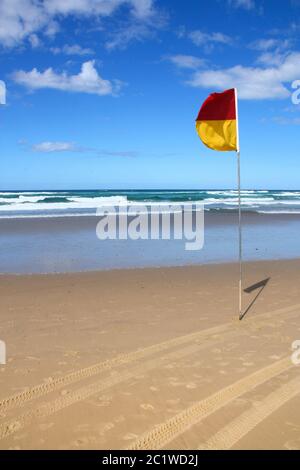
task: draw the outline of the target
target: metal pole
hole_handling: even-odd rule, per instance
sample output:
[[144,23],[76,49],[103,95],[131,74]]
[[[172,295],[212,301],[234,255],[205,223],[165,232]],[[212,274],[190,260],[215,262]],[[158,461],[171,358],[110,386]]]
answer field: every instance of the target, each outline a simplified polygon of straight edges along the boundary
[[238,213],[239,235],[239,320],[243,319],[242,318],[242,263],[242,235],[241,212],[241,181],[240,158],[240,152],[238,149],[237,154],[237,162],[238,184]]
[[241,176],[240,153],[239,130],[238,96],[238,92],[235,87],[235,98],[236,120],[236,130],[237,136],[236,143],[237,165],[238,192],[238,222],[239,228],[238,226],[239,236],[239,320],[241,320],[243,316],[242,307],[242,258],[242,232],[241,209]]

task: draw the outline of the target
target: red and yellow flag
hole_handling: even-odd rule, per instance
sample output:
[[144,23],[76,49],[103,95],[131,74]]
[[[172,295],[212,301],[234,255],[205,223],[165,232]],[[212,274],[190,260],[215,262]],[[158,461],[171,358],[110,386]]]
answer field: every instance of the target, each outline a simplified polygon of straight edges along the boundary
[[220,93],[214,93],[209,96],[203,104],[196,120],[196,129],[200,138],[205,145],[213,150],[222,151],[238,151],[237,95],[235,89],[230,89]]

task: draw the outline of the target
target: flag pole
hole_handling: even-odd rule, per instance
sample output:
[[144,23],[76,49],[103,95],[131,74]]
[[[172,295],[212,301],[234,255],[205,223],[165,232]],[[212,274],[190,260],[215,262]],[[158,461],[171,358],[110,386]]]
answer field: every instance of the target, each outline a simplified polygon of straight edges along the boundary
[[242,267],[242,233],[241,212],[241,182],[240,161],[240,152],[238,149],[237,153],[237,157],[238,177],[238,213],[239,235],[239,320],[243,319],[242,318],[242,276],[243,272]]
[[238,106],[238,95],[236,87],[235,92],[236,116],[236,123],[237,129],[236,127],[237,137],[237,148],[236,152],[237,158],[237,172],[238,194],[238,221],[239,243],[239,302],[239,320],[241,320],[243,315],[242,312],[242,277],[243,273],[242,264],[242,257],[243,253],[242,246],[242,233],[241,200],[241,163],[240,154],[239,131]]

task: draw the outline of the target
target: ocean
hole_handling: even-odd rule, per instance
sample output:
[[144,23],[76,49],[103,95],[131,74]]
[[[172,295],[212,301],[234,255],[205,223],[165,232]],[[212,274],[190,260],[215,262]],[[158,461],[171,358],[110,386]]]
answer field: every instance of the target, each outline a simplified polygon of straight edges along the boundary
[[[0,218],[41,217],[91,215],[96,213],[97,208],[103,206],[134,203],[135,204],[160,205],[184,202],[203,202],[206,211],[212,211],[231,212],[237,209],[238,202],[236,190],[209,190],[204,190],[84,190],[54,191],[0,191]],[[242,210],[266,214],[287,214],[300,213],[300,191],[284,190],[242,190]]]

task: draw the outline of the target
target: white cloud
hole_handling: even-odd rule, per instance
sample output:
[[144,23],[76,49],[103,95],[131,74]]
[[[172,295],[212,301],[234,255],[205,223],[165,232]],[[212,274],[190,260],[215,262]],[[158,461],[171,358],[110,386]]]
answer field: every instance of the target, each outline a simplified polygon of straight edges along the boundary
[[34,32],[45,26],[48,20],[48,16],[42,4],[31,0],[1,0],[0,5],[0,42],[7,46],[11,46],[22,41],[23,38],[29,36]]
[[0,105],[5,105],[6,103],[6,85],[4,81],[0,80]]
[[29,36],[29,41],[32,47],[32,48],[36,48],[40,46],[41,42],[37,35],[34,33]]
[[154,29],[149,28],[149,24],[139,23],[134,23],[123,28],[117,30],[109,34],[109,38],[105,44],[106,49],[110,50],[117,49],[123,49],[127,47],[130,42],[135,41],[143,41],[145,38],[153,36]]
[[77,147],[75,143],[71,142],[58,142],[46,141],[38,144],[36,144],[32,146],[32,150],[36,152],[46,153],[61,152],[78,151],[81,149]]
[[147,18],[153,15],[154,11],[154,0],[131,0],[131,2],[134,8],[134,13],[136,17],[141,18]]
[[43,30],[43,34],[47,37],[51,39],[53,39],[60,30],[60,26],[58,22],[54,20],[50,20],[50,21],[47,25],[45,30]]
[[76,75],[69,75],[65,72],[57,73],[51,68],[46,69],[44,72],[40,72],[35,68],[28,72],[22,70],[15,72],[12,76],[15,82],[32,90],[42,89],[46,88],[72,92],[79,92],[100,95],[114,95],[118,93],[122,85],[121,81],[115,80],[111,81],[103,79],[96,70],[94,61],[88,61],[82,64],[81,71]]
[[55,54],[75,55],[82,56],[89,55],[93,55],[94,51],[90,48],[84,48],[77,44],[73,44],[75,45],[65,45],[62,47],[56,47],[50,48],[50,51]]
[[280,66],[284,59],[290,53],[286,52],[284,53],[277,50],[275,51],[262,53],[257,59],[257,63],[261,64],[265,66]]
[[251,10],[255,8],[255,1],[253,0],[228,0],[229,5],[234,7],[237,8],[243,8],[247,10]]
[[300,118],[290,118],[282,117],[277,116],[279,117],[274,117],[272,120],[278,124],[283,125],[289,125],[287,126],[294,125],[300,125]]
[[117,49],[125,49],[128,45],[134,41],[143,41],[146,39],[155,37],[157,30],[165,26],[167,19],[166,15],[153,9],[150,5],[153,5],[153,1],[143,0],[145,1],[136,0],[135,3],[139,8],[136,13],[135,18],[126,20],[119,27],[111,28],[107,35],[107,39],[104,46],[109,50]]
[[192,69],[196,69],[204,65],[205,61],[204,60],[194,56],[188,55],[181,55],[180,54],[176,55],[170,56],[166,59],[168,60],[175,65],[180,68]]
[[60,14],[65,15],[72,14],[74,15],[79,14],[105,16],[109,16],[119,7],[126,4],[131,6],[134,15],[139,18],[144,18],[152,14],[153,10],[153,0],[62,0],[45,0],[44,5],[47,12],[53,15]]
[[104,17],[112,15],[119,7],[126,6],[130,8],[131,16],[137,20],[142,21],[154,15],[153,0],[47,0],[42,2],[35,0],[0,0],[0,43],[6,46],[13,46],[21,42],[35,33],[42,32],[48,35],[55,35],[59,28],[59,21],[65,17],[70,15],[82,18],[82,16],[91,17]]
[[255,41],[251,43],[249,47],[256,50],[261,51],[265,51],[279,47],[281,45],[281,41],[277,39],[271,38],[267,38],[269,39],[260,39]]
[[267,39],[262,39],[255,41],[249,45],[250,49],[256,50],[262,52],[257,59],[257,63],[264,64],[262,65],[269,66],[273,65],[278,67],[290,53],[291,39],[279,39],[269,38]]
[[[139,152],[132,150],[119,150],[121,151],[113,150],[99,149],[81,146],[74,142],[66,141],[44,141],[37,144],[31,145],[29,147],[32,151],[40,153],[48,153],[71,152],[75,152],[86,153],[101,157],[137,157],[139,154]],[[26,140],[19,141],[19,145],[23,146],[28,147],[28,144]]]
[[218,43],[221,44],[230,44],[232,43],[232,39],[228,36],[220,32],[218,32],[206,33],[199,30],[191,31],[188,35],[189,37],[195,45],[199,46],[204,45],[209,45]]
[[201,46],[205,53],[212,52],[216,46],[225,45],[230,46],[228,45],[233,45],[234,41],[233,38],[221,32],[209,32],[209,33],[199,30],[188,31],[185,26],[180,26],[175,33],[179,39],[186,38],[192,41],[194,45],[199,47]]
[[225,69],[215,70],[197,71],[188,83],[193,87],[197,87],[213,89],[224,89],[233,87],[237,87],[239,92],[239,97],[243,99],[267,99],[271,98],[275,99],[286,98],[291,95],[287,84],[300,77],[300,53],[294,52],[283,58],[281,63],[277,66],[267,67],[247,67],[240,65]]

